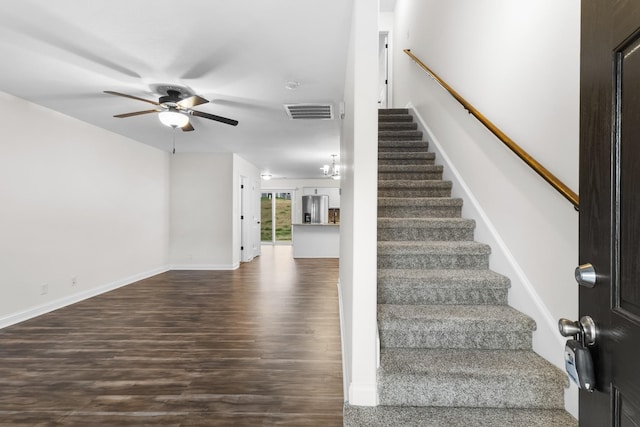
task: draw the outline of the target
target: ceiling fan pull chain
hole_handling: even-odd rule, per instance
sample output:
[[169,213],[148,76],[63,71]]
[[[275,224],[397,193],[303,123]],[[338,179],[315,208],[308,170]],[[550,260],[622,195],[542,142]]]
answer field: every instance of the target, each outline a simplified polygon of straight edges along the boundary
[[174,155],[176,151],[175,148],[175,138],[176,130],[176,126],[172,126],[173,130],[173,153]]

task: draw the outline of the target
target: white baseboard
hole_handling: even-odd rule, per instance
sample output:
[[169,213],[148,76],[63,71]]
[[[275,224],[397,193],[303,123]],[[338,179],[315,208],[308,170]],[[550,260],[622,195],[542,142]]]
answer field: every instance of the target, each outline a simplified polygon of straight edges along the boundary
[[23,311],[0,318],[0,329],[6,327],[22,322],[47,313],[90,298],[130,284],[170,270],[168,266],[163,266],[157,268],[130,276],[101,286],[80,292],[42,304],[33,307]]
[[343,396],[345,401],[349,400],[348,399],[348,380],[350,377],[350,370],[347,364],[347,355],[348,351],[345,347],[344,319],[343,304],[342,293],[342,289],[340,281],[338,281],[337,286],[338,295],[339,313],[340,336],[341,340],[341,353],[343,372]]
[[349,405],[364,406],[377,406],[378,404],[377,388],[376,384],[359,384],[351,383],[349,388],[348,401]]

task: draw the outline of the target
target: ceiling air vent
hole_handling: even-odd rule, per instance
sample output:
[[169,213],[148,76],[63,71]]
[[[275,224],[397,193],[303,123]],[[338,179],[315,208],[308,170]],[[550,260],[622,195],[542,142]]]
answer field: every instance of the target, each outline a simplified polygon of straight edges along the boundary
[[291,119],[304,119],[327,120],[333,119],[333,108],[331,104],[285,104],[285,108],[288,114]]

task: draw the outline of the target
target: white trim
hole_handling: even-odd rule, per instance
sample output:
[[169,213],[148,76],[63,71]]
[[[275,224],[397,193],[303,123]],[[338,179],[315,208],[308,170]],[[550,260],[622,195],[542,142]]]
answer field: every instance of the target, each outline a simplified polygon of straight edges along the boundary
[[348,402],[350,405],[365,406],[376,406],[380,403],[378,401],[377,388],[376,384],[359,384],[351,383],[349,390],[349,397]]
[[170,270],[166,265],[155,269],[137,274],[88,290],[76,293],[72,295],[54,300],[47,303],[36,306],[29,309],[0,318],[0,329],[22,322],[47,313],[110,291],[156,275]]
[[492,247],[492,257],[491,264],[499,264],[502,268],[496,268],[497,272],[509,277],[513,288],[522,288],[530,299],[528,305],[513,304],[509,301],[510,305],[530,316],[536,321],[538,328],[534,333],[533,350],[560,368],[564,369],[563,355],[561,349],[565,346],[564,338],[557,333],[557,323],[500,235],[471,191],[431,130],[411,103],[407,103],[406,108],[410,109],[420,128],[427,135],[431,150],[435,152],[437,161],[445,165],[446,178],[454,182],[454,188],[461,191],[459,195],[464,199],[465,216],[476,220],[476,229],[484,228],[485,234],[489,241],[485,242]]
[[234,263],[232,264],[221,265],[215,264],[191,264],[171,265],[170,270],[234,270],[239,268],[240,263]]
[[343,371],[343,398],[345,402],[348,401],[348,378],[350,377],[350,373],[347,372],[348,368],[346,361],[346,355],[344,337],[344,316],[342,296],[342,289],[340,281],[338,279],[337,286],[338,295],[339,313],[340,332],[341,346],[341,355]]

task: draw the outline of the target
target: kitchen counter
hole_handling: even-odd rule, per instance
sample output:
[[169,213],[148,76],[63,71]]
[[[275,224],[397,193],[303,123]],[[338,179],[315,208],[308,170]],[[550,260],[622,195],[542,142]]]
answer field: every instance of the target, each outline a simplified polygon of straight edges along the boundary
[[340,230],[339,223],[317,224],[300,223],[292,225],[293,258],[339,258]]

